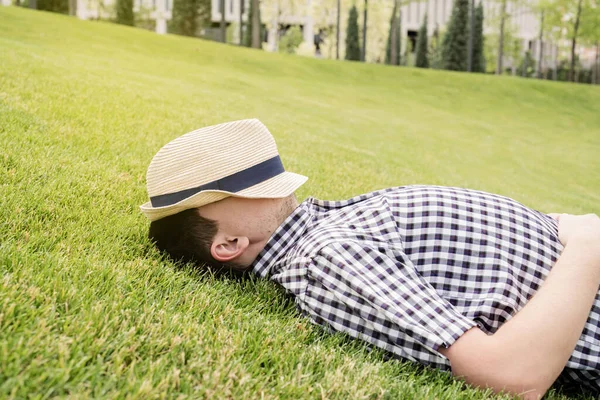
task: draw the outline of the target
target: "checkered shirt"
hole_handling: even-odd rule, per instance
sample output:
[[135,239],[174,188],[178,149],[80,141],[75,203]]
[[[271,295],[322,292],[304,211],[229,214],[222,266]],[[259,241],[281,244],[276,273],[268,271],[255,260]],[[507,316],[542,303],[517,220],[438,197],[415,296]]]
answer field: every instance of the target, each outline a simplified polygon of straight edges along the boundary
[[[465,332],[476,325],[490,335],[518,312],[537,291],[562,251],[556,222],[550,217],[503,196],[465,189],[430,186],[407,186],[372,192],[344,201],[323,201],[308,197],[274,233],[252,267],[255,273],[278,283],[294,296],[298,309],[315,323],[366,341],[399,357],[449,371],[450,363],[437,349],[451,345]],[[600,391],[600,297],[597,297],[581,337],[559,380],[562,385],[582,385],[588,389]]]

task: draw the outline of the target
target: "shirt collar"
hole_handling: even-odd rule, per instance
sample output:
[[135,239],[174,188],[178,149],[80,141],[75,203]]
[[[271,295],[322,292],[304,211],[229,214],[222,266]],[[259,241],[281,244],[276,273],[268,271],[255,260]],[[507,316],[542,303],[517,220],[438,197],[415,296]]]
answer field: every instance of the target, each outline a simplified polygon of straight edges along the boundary
[[310,205],[313,199],[309,197],[297,207],[275,231],[271,236],[264,248],[259,254],[253,263],[251,269],[254,273],[263,278],[267,277],[273,273],[273,268],[292,247],[299,239],[305,231],[311,218]]

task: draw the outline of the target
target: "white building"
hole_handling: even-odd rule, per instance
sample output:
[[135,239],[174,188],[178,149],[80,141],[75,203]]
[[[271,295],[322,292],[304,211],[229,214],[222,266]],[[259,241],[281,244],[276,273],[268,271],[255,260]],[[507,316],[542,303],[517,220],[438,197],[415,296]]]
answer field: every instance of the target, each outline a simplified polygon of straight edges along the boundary
[[[429,35],[432,35],[437,27],[441,29],[446,25],[450,18],[454,0],[415,0],[401,7],[401,27],[404,46],[410,41],[415,42],[418,31],[425,15],[428,14],[428,27]],[[537,59],[539,52],[539,15],[532,11],[530,5],[536,0],[528,0],[522,6],[514,7],[510,1],[506,10],[515,31],[515,36],[521,39],[521,48],[530,51],[533,57]],[[315,30],[312,16],[310,14],[311,8],[318,8],[320,0],[312,0],[316,3],[312,4],[310,0],[301,0],[306,2],[306,7],[300,8],[300,12],[293,14],[281,13],[277,22],[280,26],[297,25],[302,28],[304,39],[307,43],[312,43]],[[225,0],[225,22],[230,23],[237,23],[240,18],[241,3],[244,2],[242,18],[246,22],[249,0]],[[270,44],[274,43],[274,36],[277,31],[273,16],[278,11],[266,10],[264,3],[261,7],[262,23],[270,27],[268,40]],[[556,46],[548,41],[544,45],[543,67],[553,65],[556,57]],[[499,5],[497,1],[481,0],[476,0],[477,3],[483,1],[484,7],[484,15],[487,17],[499,13]],[[220,0],[211,0],[211,19],[215,26],[221,21]],[[499,31],[498,29],[486,24],[487,33]],[[343,11],[342,20],[347,19],[347,11]],[[362,1],[356,1],[358,7],[362,7]],[[265,11],[271,11],[270,16],[266,15]],[[510,64],[511,60],[507,59],[506,63]],[[362,19],[362,12],[358,18]],[[334,24],[333,17],[330,24]],[[392,0],[389,0],[391,9]],[[275,47],[268,46],[271,50]]]
[[[403,35],[414,41],[426,12],[428,16],[428,31],[430,36],[437,27],[443,28],[450,20],[454,0],[426,0],[419,2],[415,2],[401,7]],[[541,14],[532,10],[535,0],[527,0],[516,6],[511,2],[507,2],[506,12],[509,16],[506,26],[512,26],[514,36],[520,40],[520,47],[523,51],[529,51],[532,57],[537,60],[540,52],[539,32]],[[493,26],[487,21],[499,19],[493,17],[500,14],[500,2],[492,0],[476,0],[476,4],[483,3],[484,11],[484,30],[486,35],[499,32],[499,26]],[[549,40],[543,40],[542,68],[554,66],[557,55],[557,46]],[[510,66],[512,61],[507,54],[504,61],[505,66]]]
[[[309,12],[312,6],[312,0],[276,0],[270,8],[261,3],[261,22],[269,27],[267,37],[268,45],[268,49],[275,50],[276,43],[275,38],[278,31],[277,27],[286,26],[298,26],[302,29],[304,41],[313,44],[314,26],[313,19]],[[225,12],[225,20],[227,24],[235,23],[239,25],[240,17],[240,9],[242,12],[242,20],[246,24],[251,0],[224,0]],[[211,0],[211,20],[215,26],[220,23],[222,18],[220,10],[221,0]]]
[[[134,12],[137,14],[144,14],[150,20],[155,21],[155,29],[156,33],[163,34],[167,33],[167,21],[171,19],[171,15],[172,5],[174,0],[134,0]],[[93,19],[106,19],[112,17],[112,12],[108,10],[113,10],[116,0],[77,0],[76,13],[77,17],[84,20]]]

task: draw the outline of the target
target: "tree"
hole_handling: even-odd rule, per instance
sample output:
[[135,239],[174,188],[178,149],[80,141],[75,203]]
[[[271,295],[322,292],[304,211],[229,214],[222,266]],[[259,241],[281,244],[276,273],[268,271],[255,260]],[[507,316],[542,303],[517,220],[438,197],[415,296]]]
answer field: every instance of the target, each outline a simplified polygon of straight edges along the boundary
[[443,69],[459,71],[466,71],[467,67],[468,22],[469,6],[468,0],[455,0],[450,20],[447,27],[447,31],[443,38],[442,47],[442,65]]
[[571,48],[571,56],[570,75],[570,79],[573,83],[575,80],[575,52],[576,48],[578,31],[580,26],[581,16],[582,10],[583,0],[577,0],[577,10],[575,14],[575,19],[573,23],[573,26],[571,39],[572,43]]
[[430,67],[433,69],[442,69],[443,63],[442,59],[441,52],[440,36],[444,37],[437,26],[434,30],[432,35],[432,39],[430,45]]
[[506,36],[511,40],[506,40],[506,52],[511,62],[511,72],[513,76],[517,74],[518,65],[522,62],[523,47],[523,43],[521,39],[511,34],[510,36]]
[[[518,29],[513,20],[508,12],[510,4],[510,9],[515,10],[517,5],[524,0],[490,0],[491,4],[497,6],[492,8],[492,12],[486,16],[486,26],[497,26],[500,28],[494,32],[487,35],[484,42],[484,52],[487,72],[494,72],[497,74],[503,74],[505,70],[504,63],[507,59],[513,60],[522,58],[522,52],[515,56],[517,48],[520,50],[521,45],[516,43]],[[528,10],[524,10],[521,6],[520,12],[527,13]]]
[[361,52],[359,44],[358,12],[355,6],[352,6],[349,13],[347,29],[346,34],[346,52],[345,59],[348,60],[359,61],[361,56]]
[[429,68],[428,49],[427,24],[427,15],[425,15],[423,23],[419,30],[418,35],[416,47],[416,67],[421,68]]
[[366,57],[367,35],[367,16],[368,4],[368,0],[364,0],[364,4],[363,25],[363,36],[362,41],[363,47],[362,45],[361,61],[365,62],[366,61]]
[[173,5],[172,18],[169,24],[168,32],[186,36],[196,36],[199,28],[202,25],[208,20],[210,9],[210,2],[206,0],[175,0]]
[[239,40],[238,44],[243,47],[243,30],[244,26],[243,22],[244,4],[244,0],[239,0],[239,18],[238,22],[239,26],[238,25],[239,31]]
[[260,15],[260,4],[259,0],[250,0],[250,5],[248,15],[248,19],[246,31],[244,37],[244,46],[249,47],[260,49],[262,47],[263,27],[262,27]]
[[[369,62],[384,63],[386,59],[386,50],[390,27],[389,22],[393,11],[395,0],[369,0],[368,5],[368,35],[365,37],[366,45],[365,57],[365,61]],[[397,11],[398,16],[400,13],[400,8],[403,0],[398,0]],[[397,33],[400,35],[400,28]],[[361,10],[359,6],[359,14]]]
[[65,14],[69,13],[69,4],[68,0],[37,0],[37,9],[47,11]]
[[508,17],[507,11],[507,0],[501,0],[500,20],[499,37],[498,54],[497,59],[497,63],[496,74],[502,74],[503,72],[504,45],[505,33],[505,27],[506,21]]
[[263,34],[262,23],[260,15],[260,0],[251,0],[251,10],[252,12],[250,20],[251,20],[250,31],[252,36],[251,43],[252,47],[258,49],[262,48],[262,42]]
[[[499,4],[499,13],[497,22],[499,25],[498,42],[496,60],[496,74],[502,74],[504,70],[503,62],[507,51],[514,48],[513,44],[507,36],[510,36],[510,30],[511,26],[510,21],[511,15],[507,12],[509,4],[511,5],[511,9],[515,10],[520,3],[525,1],[521,0],[496,0]],[[513,63],[513,71],[515,67]]]
[[591,83],[596,84],[600,84],[600,0],[591,0],[587,5],[584,11],[582,18],[581,37],[583,42],[592,47],[595,48],[595,53],[594,62],[592,65],[592,78]]
[[226,29],[225,8],[225,0],[219,0],[219,10],[221,18],[220,19],[220,26],[219,24],[220,32],[220,41],[224,43],[226,42]]
[[119,24],[133,26],[134,24],[133,0],[117,0],[116,5],[116,20],[115,22]]
[[571,48],[570,65],[568,77],[569,81],[575,81],[576,49],[577,43],[583,30],[585,32],[585,19],[584,14],[586,14],[591,5],[593,0],[554,0],[548,14],[548,21],[550,25],[561,27],[566,33],[567,38],[571,43]]
[[484,22],[484,11],[482,3],[480,2],[474,11],[474,24],[473,47],[472,72],[485,72],[486,67],[486,63],[484,51],[484,42],[485,40],[483,32]]
[[401,45],[401,33],[400,18],[398,14],[399,9],[397,0],[394,1],[394,6],[390,20],[390,27],[387,41],[386,50],[386,56],[385,60],[386,64],[396,65],[400,65]]
[[595,84],[600,85],[600,40],[596,42],[596,53],[595,62],[593,66],[594,79],[593,82]]
[[340,28],[341,8],[341,0],[337,0],[337,4],[336,23],[336,59],[340,60],[339,59],[339,55],[340,39]]
[[[545,56],[544,49],[545,40],[551,31],[546,16],[550,12],[552,7],[554,7],[553,0],[538,0],[533,6],[533,11],[539,14],[539,23],[538,46],[536,73],[536,77],[539,79],[543,79],[543,61]],[[553,41],[559,41],[558,36]]]
[[544,39],[544,18],[545,10],[541,10],[540,17],[540,29],[538,41],[539,46],[538,59],[536,70],[536,74],[538,79],[542,79],[542,64],[544,53],[543,55]]

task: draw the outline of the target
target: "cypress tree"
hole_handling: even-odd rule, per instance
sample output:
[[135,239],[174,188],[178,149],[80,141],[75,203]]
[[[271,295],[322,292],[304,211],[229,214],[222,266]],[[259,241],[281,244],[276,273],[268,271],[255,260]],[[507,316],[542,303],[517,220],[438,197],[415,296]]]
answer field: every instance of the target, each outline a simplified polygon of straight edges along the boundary
[[349,13],[347,29],[346,36],[346,50],[345,59],[350,60],[359,61],[360,59],[359,33],[358,22],[358,14],[356,6],[352,6]]
[[134,26],[133,0],[117,0],[116,7],[116,23],[125,25]]
[[[254,13],[257,12],[258,14],[258,21],[261,21],[260,10],[260,3],[258,2],[259,6],[257,10],[254,10],[254,1],[250,0],[249,3],[248,17],[244,37],[243,45],[247,47],[252,47],[252,35],[254,20]],[[259,32],[260,42],[262,42],[264,35],[264,27],[260,23]]]
[[418,35],[416,47],[416,67],[421,68],[429,68],[428,49],[427,26],[427,15],[425,15],[423,23],[419,30]]
[[[386,64],[396,65],[400,65],[401,51],[401,30],[400,19],[398,16],[398,11],[397,2],[395,2],[391,18],[390,19],[390,27],[387,41],[386,50],[386,58],[385,60]],[[396,50],[395,59],[392,59],[391,49],[392,43],[392,35],[395,34],[396,38]]]
[[450,20],[442,44],[442,68],[447,70],[466,71],[467,67],[468,35],[469,0],[455,0]]
[[169,32],[186,36],[195,36],[198,29],[198,23],[199,13],[197,0],[175,0],[173,5],[172,18],[169,24]]
[[484,16],[484,12],[483,7],[481,1],[478,6],[475,8],[474,23],[473,57],[472,72],[485,72],[485,68],[484,41],[483,28]]
[[251,47],[252,45],[252,31],[253,11],[254,13],[252,1],[250,1],[249,4],[246,26],[243,38],[243,45],[246,47]]

